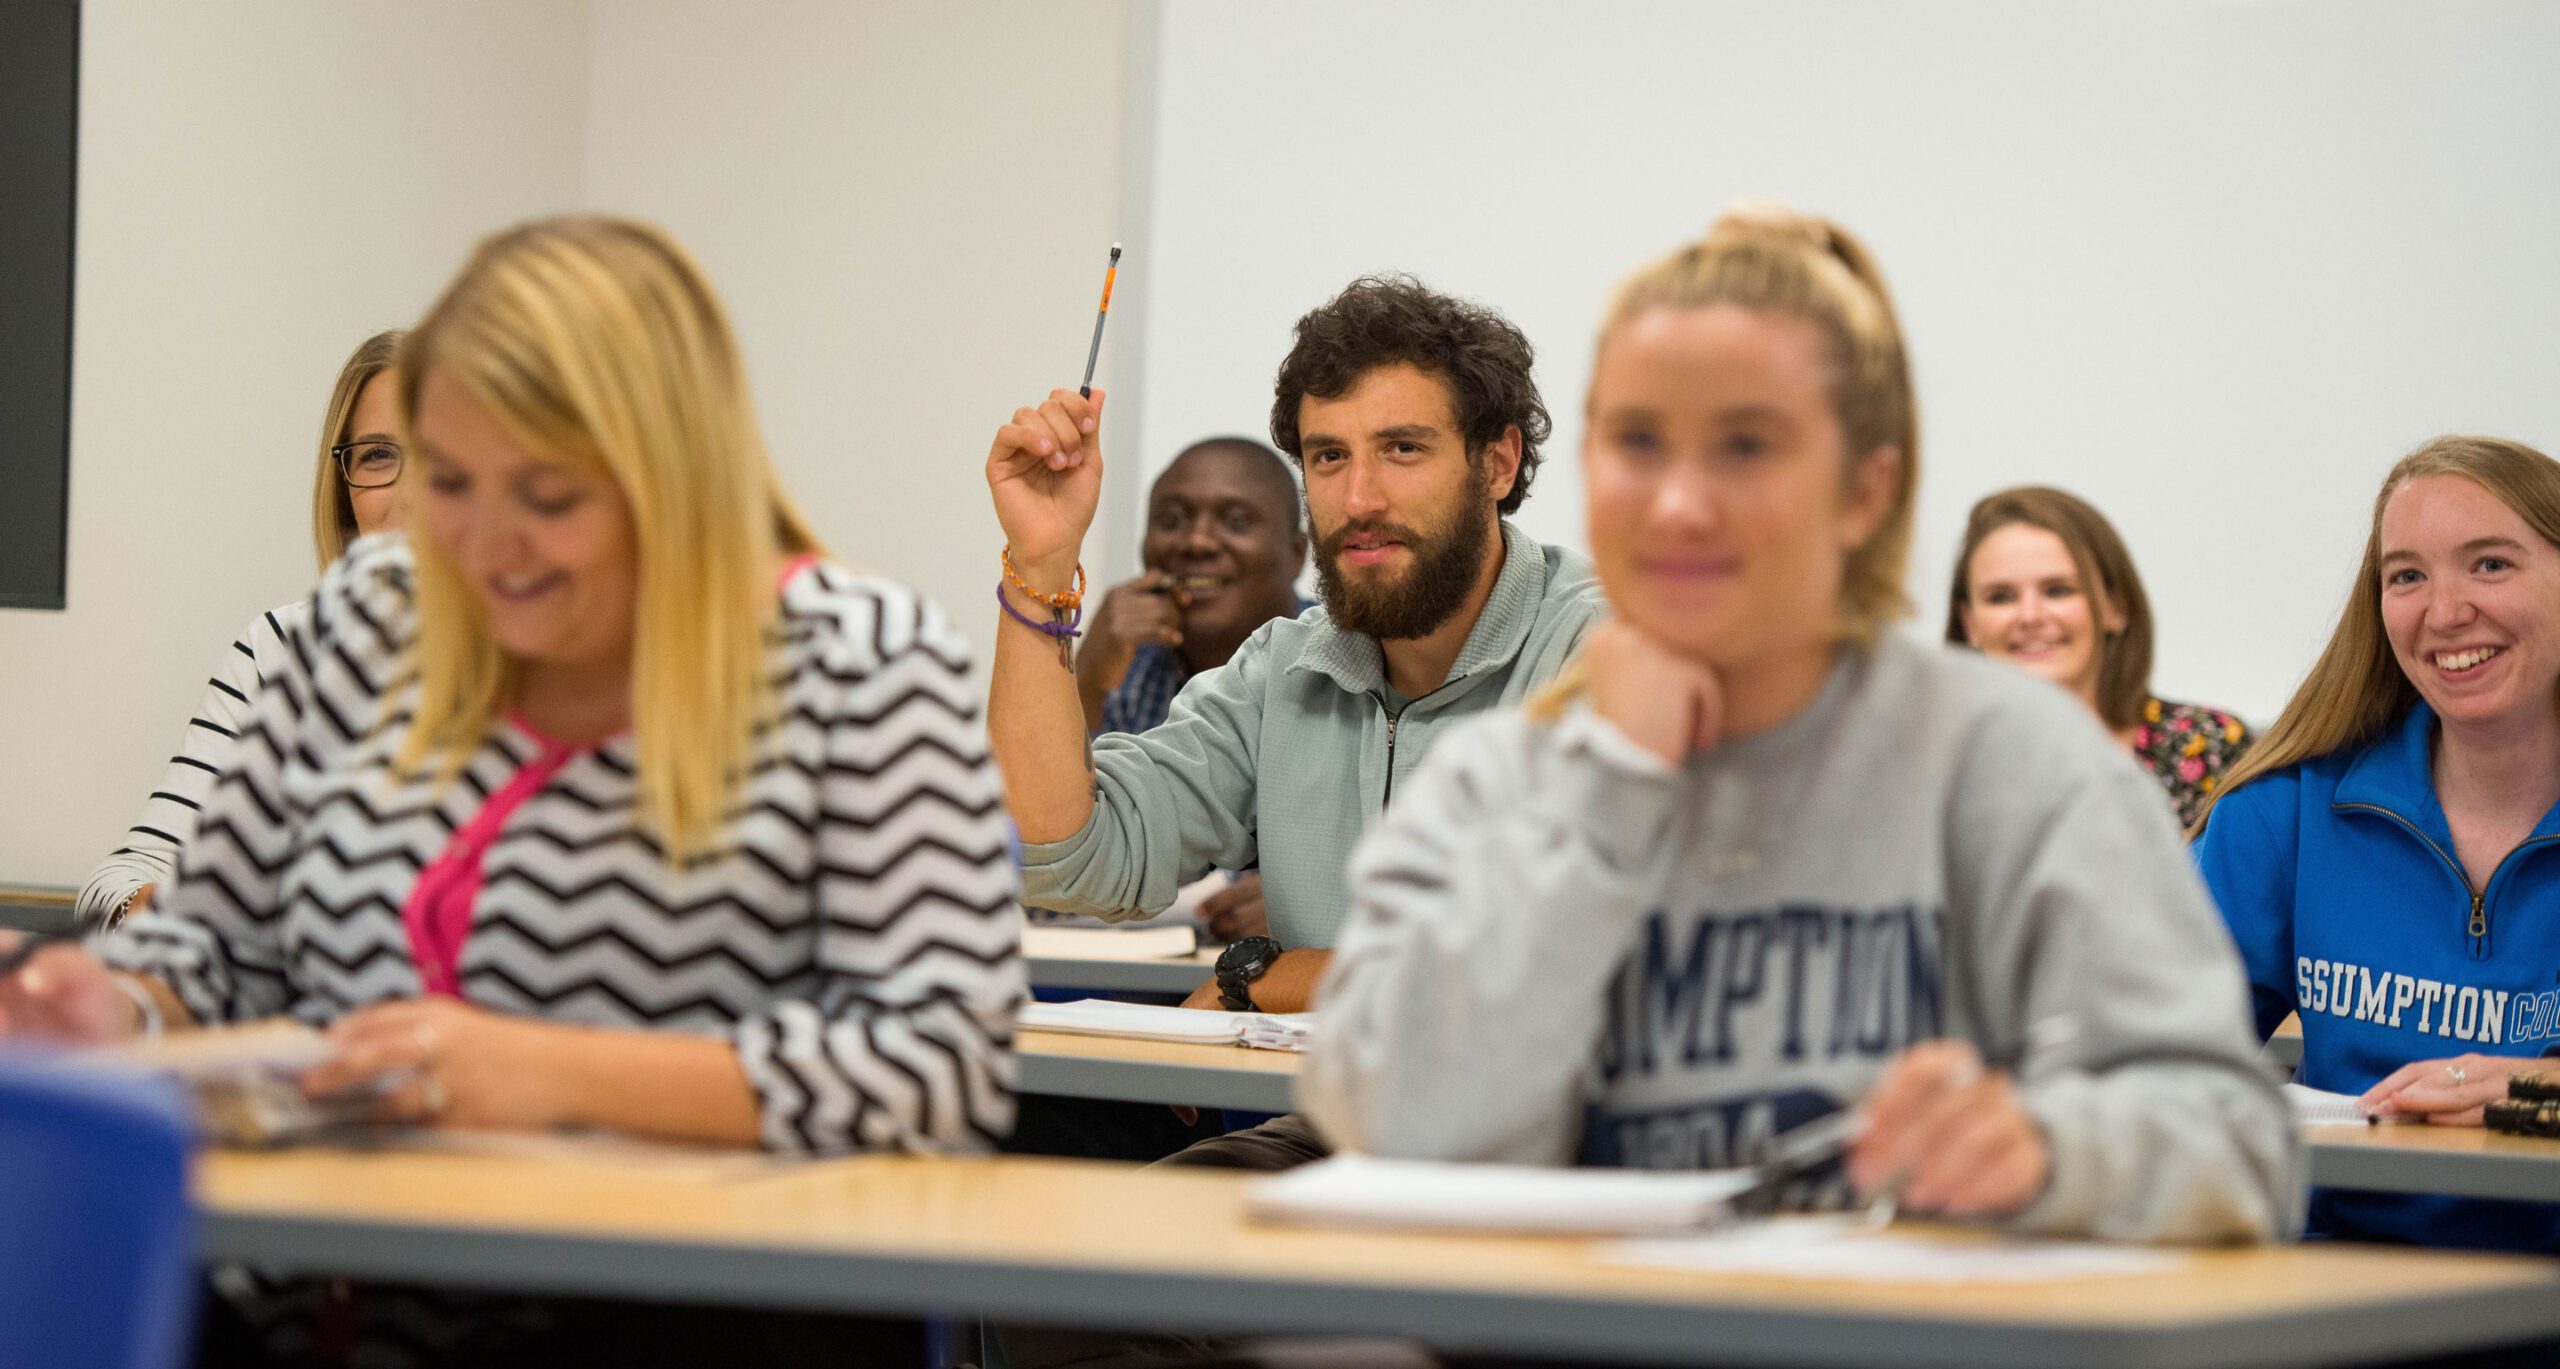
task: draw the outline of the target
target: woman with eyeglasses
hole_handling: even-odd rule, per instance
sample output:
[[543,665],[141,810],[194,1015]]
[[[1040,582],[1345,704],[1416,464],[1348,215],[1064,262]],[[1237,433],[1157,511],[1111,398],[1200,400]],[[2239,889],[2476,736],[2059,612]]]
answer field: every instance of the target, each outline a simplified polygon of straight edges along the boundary
[[[94,870],[78,896],[77,913],[84,926],[111,926],[148,904],[156,888],[173,874],[178,856],[194,832],[198,812],[250,711],[250,700],[284,655],[288,629],[308,613],[307,603],[300,600],[262,613],[226,648],[187,724],[182,742],[121,845]],[[313,534],[319,567],[326,569],[359,536],[401,526],[403,512],[400,485],[404,457],[396,435],[394,398],[387,377],[402,333],[384,331],[364,340],[344,364],[331,395],[321,433],[313,490]]]

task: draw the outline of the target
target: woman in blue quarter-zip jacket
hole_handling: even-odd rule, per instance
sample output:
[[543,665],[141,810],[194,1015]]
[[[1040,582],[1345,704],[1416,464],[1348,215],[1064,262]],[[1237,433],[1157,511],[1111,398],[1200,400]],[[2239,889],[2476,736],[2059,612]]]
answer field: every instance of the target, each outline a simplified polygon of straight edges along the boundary
[[[2298,1011],[2305,1039],[2300,1083],[2359,1095],[2376,1114],[2429,1124],[2476,1126],[2511,1074],[2553,1063],[2536,1058],[2560,1047],[2560,464],[2520,443],[2447,436],[2402,459],[2383,484],[2356,587],[2327,648],[2275,726],[2237,768],[2203,819],[2195,854],[2245,958],[2262,1033]],[[2560,1206],[2323,1190],[2313,1194],[2309,1229],[2335,1236],[2560,1252]]]

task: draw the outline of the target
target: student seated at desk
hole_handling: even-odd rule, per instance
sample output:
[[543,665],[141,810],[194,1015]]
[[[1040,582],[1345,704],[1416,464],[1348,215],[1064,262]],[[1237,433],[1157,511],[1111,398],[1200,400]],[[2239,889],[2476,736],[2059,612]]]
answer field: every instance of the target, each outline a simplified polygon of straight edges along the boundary
[[[2298,1011],[2303,1038],[2300,1083],[2353,1094],[2389,1116],[2474,1127],[2514,1072],[2552,1066],[2537,1055],[2560,1050],[2560,858],[2560,617],[2560,463],[2514,441],[2445,436],[2404,457],[2384,480],[2346,607],[2324,651],[2287,707],[2208,810],[2194,853],[2246,960],[2262,1034]],[[2355,1238],[2560,1252],[2560,1206],[2322,1190],[2312,1195],[2311,1230]]]
[[[1353,909],[1321,992],[1323,1019],[1299,1087],[1306,1111],[1337,1145],[1393,1157],[1690,1168],[1753,1162],[1774,1136],[1862,1101],[1868,1115],[1846,1170],[1860,1191],[1897,1190],[1902,1211],[1996,1219],[2021,1229],[2143,1239],[2266,1240],[2292,1231],[2300,1200],[2298,1140],[2247,1034],[2239,968],[2154,787],[2068,697],[2011,669],[1897,634],[1918,456],[1912,391],[1896,315],[1867,252],[1828,221],[1764,209],[1727,214],[1704,239],[1641,271],[1623,287],[1597,345],[1584,448],[1591,544],[1613,611],[1561,685],[1529,708],[1476,721],[1432,755],[1354,858]],[[1826,1180],[1799,1196],[1816,1203],[1848,1196]]]
[[2217,709],[2162,700],[2150,693],[2154,628],[2146,592],[2123,540],[2101,512],[2066,491],[2020,486],[1977,501],[1969,516],[1951,587],[1945,639],[2017,665],[2069,689],[2165,788],[2181,827],[2191,826],[2220,784],[2222,774],[2248,743],[2248,730],[2235,716]]
[[[394,377],[417,490],[414,540],[367,538],[328,571],[282,669],[267,681],[176,879],[156,905],[87,951],[49,949],[0,992],[7,1029],[92,1040],[288,1014],[328,1029],[338,1053],[304,1080],[313,1093],[380,1085],[389,1117],[423,1127],[586,1129],[785,1152],[988,1150],[1012,1123],[1011,1018],[1025,994],[1008,838],[957,632],[912,591],[829,564],[769,468],[724,310],[689,258],[658,230],[625,220],[573,217],[535,221],[487,239],[402,348]],[[430,1348],[473,1363],[501,1324],[480,1318]],[[410,1326],[388,1312],[370,1333]]]
[[[1176,693],[1193,677],[1224,665],[1252,633],[1274,618],[1292,618],[1309,606],[1294,589],[1309,547],[1297,489],[1284,458],[1257,440],[1224,436],[1192,443],[1161,472],[1150,489],[1140,575],[1107,591],[1090,619],[1075,661],[1089,732],[1141,733],[1165,722]],[[1209,939],[1224,943],[1269,933],[1258,870],[1245,870],[1201,901],[1200,912]]]
[[[170,879],[216,777],[224,767],[262,679],[282,666],[287,631],[308,622],[309,601],[297,600],[262,613],[225,649],[186,728],[182,743],[123,843],[94,870],[77,897],[77,918],[88,927],[112,926],[149,903],[157,887]],[[403,449],[397,436],[391,384],[387,377],[401,333],[387,330],[363,341],[343,365],[329,402],[320,439],[313,497],[313,532],[319,567],[324,570],[359,536],[401,526],[404,514]]]
[[[1191,678],[1162,725],[1140,734],[1105,734],[1088,744],[1069,655],[1081,586],[1080,549],[1100,497],[1103,396],[1059,389],[997,430],[985,471],[1007,540],[988,723],[1024,848],[1025,903],[1116,920],[1154,915],[1208,870],[1260,867],[1271,942],[1245,941],[1228,954],[1226,991],[1266,1011],[1303,1012],[1346,909],[1344,871],[1351,844],[1454,721],[1519,698],[1554,675],[1597,613],[1598,592],[1580,555],[1538,544],[1505,520],[1527,498],[1550,422],[1533,383],[1528,340],[1500,315],[1401,278],[1367,278],[1301,319],[1278,378],[1271,421],[1275,445],[1300,465],[1317,553],[1322,606],[1257,628],[1223,667]],[[1193,1146],[1185,1160],[1273,1170],[1323,1154],[1321,1143],[1295,1117]],[[1215,1007],[1223,990],[1211,983],[1192,1002]]]

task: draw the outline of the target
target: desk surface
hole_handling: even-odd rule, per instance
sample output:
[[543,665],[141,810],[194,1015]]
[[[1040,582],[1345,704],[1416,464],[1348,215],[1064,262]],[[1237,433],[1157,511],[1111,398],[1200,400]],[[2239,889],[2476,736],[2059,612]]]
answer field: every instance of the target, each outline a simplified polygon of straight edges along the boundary
[[[1023,1092],[1276,1113],[1290,1110],[1292,1084],[1304,1058],[1295,1053],[1024,1031],[1018,1037]],[[2311,1183],[2334,1187],[2560,1203],[2560,1141],[2492,1134],[2480,1129],[2387,1124],[2306,1127]]]
[[74,921],[77,891],[50,887],[0,884],[0,930],[25,931],[49,931],[68,928]]
[[1216,958],[1223,947],[1207,947],[1187,956],[1172,958],[1099,955],[1026,955],[1025,962],[1030,983],[1036,988],[1078,990],[1093,992],[1188,995],[1212,978]]
[[2560,1140],[2504,1135],[2473,1127],[2442,1127],[2412,1123],[2388,1123],[2377,1125],[2306,1126],[2312,1184],[2331,1187],[2560,1203]]
[[2411,1355],[2560,1334],[2560,1265],[2538,1260],[2338,1246],[2199,1252],[2172,1272],[2030,1285],[1864,1285],[1610,1266],[1582,1239],[1393,1235],[1251,1225],[1240,1212],[1245,1175],[1019,1158],[957,1162],[894,1156],[810,1163],[580,1161],[557,1156],[312,1150],[208,1155],[195,1175],[207,1254],[296,1271],[563,1292],[1147,1327],[1174,1309],[1200,1330],[1400,1333],[1458,1348],[1692,1361],[1706,1345],[1733,1359],[1785,1364],[2126,1366],[2311,1364],[2347,1357]]
[[1303,1058],[1298,1053],[1231,1046],[1158,1042],[1022,1029],[1015,1038],[1023,1093],[1280,1113],[1290,1110],[1292,1089]]
[[2289,1016],[2284,1022],[2280,1023],[2265,1044],[2263,1050],[2264,1056],[2289,1072],[2299,1068],[2303,1047],[2302,1032],[2298,1016]]

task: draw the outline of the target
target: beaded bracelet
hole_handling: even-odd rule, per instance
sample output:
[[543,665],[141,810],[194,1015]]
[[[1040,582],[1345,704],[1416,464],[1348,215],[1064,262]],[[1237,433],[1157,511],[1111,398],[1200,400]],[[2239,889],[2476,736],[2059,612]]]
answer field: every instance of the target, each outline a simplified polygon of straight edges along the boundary
[[1010,559],[1009,542],[1000,553],[1000,559],[1005,577],[1017,590],[1030,599],[1054,610],[1063,612],[1079,609],[1087,586],[1086,574],[1080,562],[1076,567],[1072,588],[1054,595],[1040,593],[1022,579]]
[[1005,586],[1000,583],[996,590],[997,601],[1005,614],[1025,627],[1049,637],[1057,643],[1061,666],[1073,670],[1072,644],[1080,635],[1081,607],[1053,611],[1063,612],[1064,617],[1045,623],[1034,620],[1015,607],[1005,593]]

